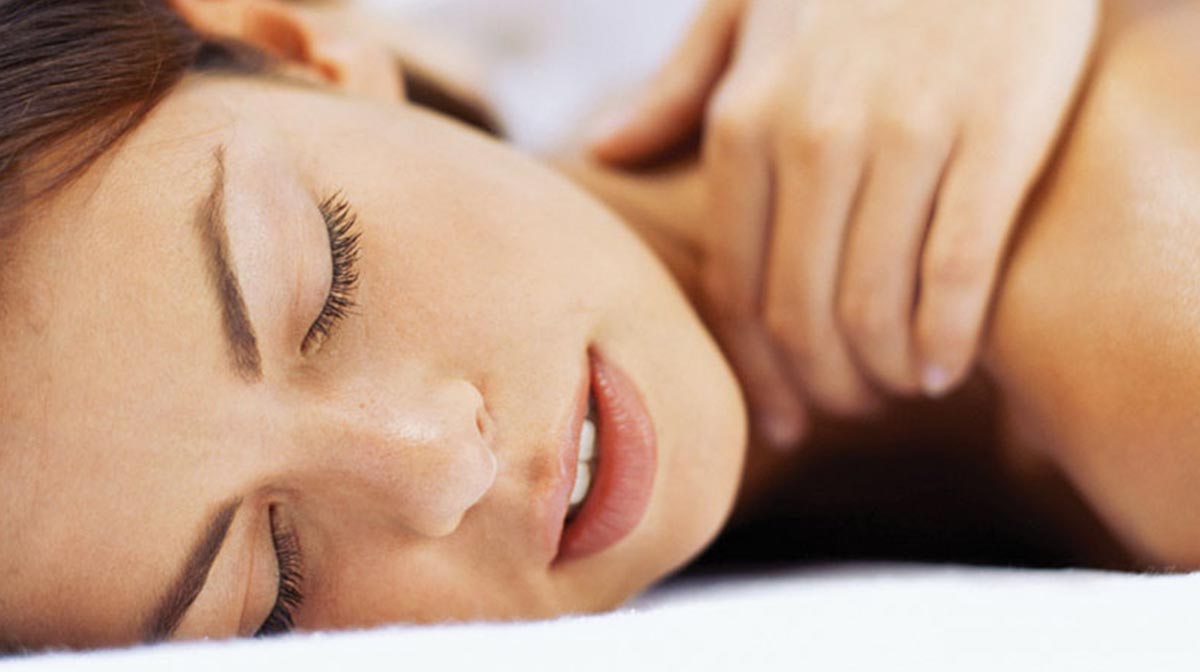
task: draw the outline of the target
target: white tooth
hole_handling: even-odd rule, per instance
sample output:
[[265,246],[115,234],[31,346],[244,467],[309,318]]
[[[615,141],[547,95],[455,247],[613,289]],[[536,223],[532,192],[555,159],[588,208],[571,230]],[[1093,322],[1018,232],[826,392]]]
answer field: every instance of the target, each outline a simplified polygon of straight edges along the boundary
[[594,424],[591,419],[585,419],[581,431],[579,438],[579,462],[586,462],[592,460],[595,455],[595,448],[596,430]]
[[586,497],[590,489],[591,481],[591,469],[585,462],[578,465],[574,486],[570,496],[570,503],[572,506],[580,504]]

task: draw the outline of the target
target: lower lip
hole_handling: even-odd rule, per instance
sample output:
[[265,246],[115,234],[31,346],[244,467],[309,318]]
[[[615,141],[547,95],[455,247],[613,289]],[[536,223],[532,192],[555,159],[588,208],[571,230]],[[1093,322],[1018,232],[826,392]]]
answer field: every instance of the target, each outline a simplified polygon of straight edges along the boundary
[[598,443],[597,469],[589,496],[575,518],[565,527],[556,562],[574,561],[600,553],[628,536],[642,520],[650,502],[656,470],[656,439],[653,424],[646,406],[633,382],[620,370],[597,353],[591,353],[591,387],[596,400],[599,422],[597,427]]

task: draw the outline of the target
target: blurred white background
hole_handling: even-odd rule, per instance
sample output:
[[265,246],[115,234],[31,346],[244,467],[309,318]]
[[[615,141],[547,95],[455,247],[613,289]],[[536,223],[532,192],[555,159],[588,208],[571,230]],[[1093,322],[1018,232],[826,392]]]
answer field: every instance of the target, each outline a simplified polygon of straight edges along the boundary
[[698,10],[701,0],[355,0],[364,8],[400,19],[408,28],[450,42],[475,62],[485,95],[502,120],[515,143],[538,152],[558,147],[599,107],[636,91],[664,60]]

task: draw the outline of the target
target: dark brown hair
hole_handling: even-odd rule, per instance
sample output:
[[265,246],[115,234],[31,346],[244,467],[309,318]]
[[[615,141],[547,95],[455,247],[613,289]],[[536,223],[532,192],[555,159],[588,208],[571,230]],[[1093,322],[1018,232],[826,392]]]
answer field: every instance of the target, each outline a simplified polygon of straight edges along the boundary
[[[128,134],[189,71],[204,70],[245,74],[262,73],[270,69],[271,57],[243,43],[200,35],[169,6],[168,0],[0,0],[0,240],[11,233],[33,203],[68,184]],[[500,126],[489,110],[448,93],[438,82],[417,71],[402,71],[409,101],[444,114],[498,137]]]
[[[163,0],[0,0],[0,265],[7,253],[3,241],[26,217],[35,201],[70,183],[134,128],[190,69],[217,69],[244,72],[263,68],[267,59],[246,46],[209,41],[190,28]],[[0,657],[22,650],[0,633]]]
[[208,41],[185,22],[162,0],[0,0],[0,205],[0,239],[10,232],[34,201],[72,181],[131,131],[190,69],[205,68],[254,69],[264,60],[246,47]]

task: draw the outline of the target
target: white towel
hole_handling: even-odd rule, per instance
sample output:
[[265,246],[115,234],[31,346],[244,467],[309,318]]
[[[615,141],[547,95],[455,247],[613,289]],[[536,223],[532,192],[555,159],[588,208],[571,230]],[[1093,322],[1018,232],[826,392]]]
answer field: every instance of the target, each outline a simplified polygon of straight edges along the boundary
[[139,670],[509,670],[620,671],[761,670],[967,672],[1101,671],[1180,672],[1200,670],[1200,576],[1143,576],[1074,571],[985,570],[948,567],[855,566],[800,570],[749,577],[695,579],[658,590],[615,613],[538,623],[397,627],[354,633],[300,635],[274,640],[168,645],[117,652],[53,655],[0,664],[4,672],[45,672],[74,669],[132,672]]

